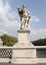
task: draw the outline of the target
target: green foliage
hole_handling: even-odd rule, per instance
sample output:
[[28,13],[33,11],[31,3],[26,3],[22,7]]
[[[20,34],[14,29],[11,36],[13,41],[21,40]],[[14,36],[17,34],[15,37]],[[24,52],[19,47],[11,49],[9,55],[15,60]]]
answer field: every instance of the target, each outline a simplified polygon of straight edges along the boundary
[[46,38],[42,39],[41,39],[31,42],[36,46],[45,46],[46,44]]
[[1,36],[2,42],[3,40],[3,45],[12,46],[16,43],[18,42],[18,41],[16,37],[10,36],[6,34],[5,34]]

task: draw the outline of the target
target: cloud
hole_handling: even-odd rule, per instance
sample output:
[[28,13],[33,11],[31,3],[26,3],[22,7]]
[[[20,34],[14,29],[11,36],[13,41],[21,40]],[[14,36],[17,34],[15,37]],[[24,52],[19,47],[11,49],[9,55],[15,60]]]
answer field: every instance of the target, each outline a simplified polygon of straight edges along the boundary
[[[18,22],[18,18],[19,18],[17,13],[16,12],[12,10],[11,6],[10,6],[8,1],[6,0],[6,2],[4,6],[3,0],[0,0],[0,35],[2,31],[3,32],[3,31],[6,32],[6,30],[9,34],[11,29],[12,27],[12,30],[15,29],[15,32],[17,28],[18,30],[20,23]],[[11,31],[12,33],[13,31]],[[5,29],[5,30],[4,31],[4,29]],[[2,33],[2,34],[3,34],[4,33]]]
[[35,40],[43,38],[46,38],[46,28],[44,29],[31,29],[31,34],[30,32],[31,36],[31,40]]
[[39,22],[40,20],[38,17],[34,16],[32,16],[31,21],[32,22]]

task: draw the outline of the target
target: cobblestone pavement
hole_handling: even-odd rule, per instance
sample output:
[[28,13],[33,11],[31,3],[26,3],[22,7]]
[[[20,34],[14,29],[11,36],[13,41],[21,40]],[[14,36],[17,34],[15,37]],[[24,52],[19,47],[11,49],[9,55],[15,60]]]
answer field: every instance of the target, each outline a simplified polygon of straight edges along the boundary
[[[21,65],[19,64],[15,64],[5,63],[0,63],[0,65]],[[39,64],[27,64],[26,65],[46,65],[46,64],[41,64],[43,63]],[[25,64],[20,64],[23,65],[25,65]]]

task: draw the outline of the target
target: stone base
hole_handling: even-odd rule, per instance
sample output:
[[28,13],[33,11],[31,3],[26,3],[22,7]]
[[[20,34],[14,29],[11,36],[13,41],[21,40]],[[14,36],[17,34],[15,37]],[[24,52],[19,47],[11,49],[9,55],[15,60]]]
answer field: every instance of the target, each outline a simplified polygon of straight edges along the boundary
[[31,44],[29,39],[30,37],[29,38],[30,34],[29,36],[30,32],[29,30],[19,30],[18,33],[18,43],[17,43],[13,46],[12,57],[12,61],[10,62],[17,64],[30,64],[35,62],[36,54],[36,47],[35,49],[32,43]]
[[27,47],[23,48],[25,47],[19,48],[21,47],[17,48],[17,46],[15,49],[15,46],[12,52],[12,61],[10,62],[17,64],[32,64],[36,63],[36,48],[35,50],[34,46],[30,47],[31,48]]
[[11,63],[16,64],[37,64],[37,60],[35,59],[13,59],[11,62]]
[[[20,65],[21,64],[22,65],[22,64],[26,65],[27,63],[27,65],[32,64],[46,64],[46,58],[37,58],[33,59],[13,59],[12,58],[11,63],[15,64],[19,64]],[[16,62],[15,63],[15,61],[16,61]],[[20,63],[20,62],[21,62],[22,63]]]

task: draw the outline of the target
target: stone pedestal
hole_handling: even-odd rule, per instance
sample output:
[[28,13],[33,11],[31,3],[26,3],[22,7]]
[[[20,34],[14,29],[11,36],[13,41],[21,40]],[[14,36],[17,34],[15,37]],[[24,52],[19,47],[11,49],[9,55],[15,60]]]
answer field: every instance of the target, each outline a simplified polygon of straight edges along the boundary
[[19,30],[18,33],[18,43],[25,44],[27,45],[29,42],[29,37],[30,31],[28,30]]
[[31,42],[30,44],[30,38],[29,40],[30,36],[29,38],[30,34],[30,31],[28,30],[19,30],[18,33],[18,43],[17,43],[13,46],[12,57],[12,61],[10,62],[17,64],[26,64],[37,63],[35,62],[36,60],[35,61],[36,56],[36,49],[32,44]]
[[21,45],[31,45],[32,47],[32,43],[30,41],[30,31],[28,30],[18,30],[18,43]]
[[26,48],[34,46],[33,45],[30,41],[30,31],[28,30],[20,30],[16,31],[18,32],[18,43],[17,43],[13,46],[16,48]]

